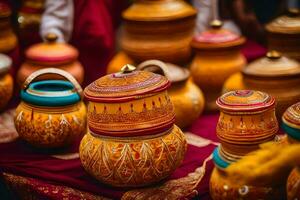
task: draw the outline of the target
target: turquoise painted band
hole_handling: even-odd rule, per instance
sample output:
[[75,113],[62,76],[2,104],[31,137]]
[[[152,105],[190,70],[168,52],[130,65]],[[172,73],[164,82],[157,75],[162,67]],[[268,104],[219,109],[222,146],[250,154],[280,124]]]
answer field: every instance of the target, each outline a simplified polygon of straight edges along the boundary
[[300,140],[300,130],[295,128],[291,127],[284,123],[282,123],[281,127],[287,135],[288,135],[294,139],[299,140]]
[[[41,81],[35,82],[29,85],[28,89],[24,90],[21,90],[21,99],[26,102],[33,105],[50,107],[65,106],[74,104],[80,101],[80,97],[78,93],[74,92],[74,87],[71,83],[67,81],[57,80],[47,80],[45,81]],[[44,91],[45,95],[43,97],[43,93]],[[32,91],[30,92],[26,91],[28,90]],[[50,95],[48,94],[54,94],[52,95],[48,96]],[[59,94],[61,95],[56,95]]]
[[227,162],[222,159],[219,154],[219,147],[216,147],[214,151],[213,152],[213,160],[216,165],[221,168],[225,168],[224,169],[228,167],[228,166],[231,164]]

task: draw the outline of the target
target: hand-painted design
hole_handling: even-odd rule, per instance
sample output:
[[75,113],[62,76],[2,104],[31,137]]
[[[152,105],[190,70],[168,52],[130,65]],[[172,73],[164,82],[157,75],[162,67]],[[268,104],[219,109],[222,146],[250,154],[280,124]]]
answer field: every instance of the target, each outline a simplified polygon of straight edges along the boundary
[[287,194],[288,200],[293,200],[300,199],[300,173],[299,168],[294,168],[290,174],[287,181]]
[[124,187],[149,185],[150,184],[161,180],[167,177],[176,169],[183,159],[186,151],[187,145],[183,134],[178,127],[174,126],[171,131],[172,132],[163,135],[155,136],[129,137],[116,138],[114,137],[95,137],[89,133],[86,134],[82,140],[80,146],[80,158],[83,166],[87,172],[91,174],[99,180],[105,183],[115,186],[120,186]]
[[96,200],[111,200],[108,198],[104,197],[75,189],[66,186],[54,185],[45,183],[33,178],[29,178],[15,175],[7,173],[3,173],[3,176],[7,184],[17,197],[24,199],[36,200],[45,199],[61,199],[65,200],[70,199],[75,199]]
[[74,114],[72,117],[72,118],[77,125],[81,125],[82,123],[82,121],[78,119]]
[[[54,113],[52,108],[45,109],[47,108],[32,107],[28,104],[22,102],[16,110],[15,126],[21,138],[25,140],[34,146],[51,148],[52,147],[59,147],[67,145],[73,142],[77,138],[81,136],[86,130],[86,110],[85,106],[81,101],[80,103],[70,107],[58,108],[60,112]],[[80,119],[83,123],[79,124],[74,121],[74,115],[78,119]]]
[[194,172],[190,173],[186,176],[178,179],[170,180],[160,185],[154,187],[139,189],[131,190],[127,192],[122,196],[122,200],[133,200],[156,199],[189,199],[197,195],[197,191],[196,189],[199,184],[204,176],[206,171],[206,163],[212,159],[212,154],[210,156],[206,158],[201,166],[197,168]]
[[8,143],[16,140],[19,136],[16,130],[14,125],[13,120],[15,114],[14,110],[8,110],[0,115],[0,143]]

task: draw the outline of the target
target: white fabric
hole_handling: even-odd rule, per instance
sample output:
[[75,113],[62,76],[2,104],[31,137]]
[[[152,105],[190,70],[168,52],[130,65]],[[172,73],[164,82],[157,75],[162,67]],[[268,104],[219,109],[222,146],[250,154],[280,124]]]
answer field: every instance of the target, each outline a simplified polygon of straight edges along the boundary
[[[200,33],[210,28],[209,26],[210,22],[214,19],[218,19],[219,18],[218,7],[218,0],[193,0],[192,2],[194,6],[197,10],[198,11],[196,23],[196,33]],[[236,24],[231,20],[226,20],[224,21],[223,22],[223,28],[230,30],[238,34],[241,34],[240,30]],[[215,3],[215,8],[214,6]]]
[[63,42],[68,42],[70,39],[72,35],[73,28],[74,12],[74,7],[73,0],[46,0],[45,3],[45,10],[42,16],[40,30],[41,37],[44,38],[47,33],[54,33],[58,36],[58,40],[56,41]]

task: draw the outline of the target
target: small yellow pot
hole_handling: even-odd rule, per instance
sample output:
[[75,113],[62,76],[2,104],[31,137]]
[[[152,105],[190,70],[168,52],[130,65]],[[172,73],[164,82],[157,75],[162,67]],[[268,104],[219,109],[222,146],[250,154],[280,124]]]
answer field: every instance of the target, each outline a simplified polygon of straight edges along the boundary
[[[21,92],[22,101],[16,110],[15,125],[17,131],[22,139],[37,147],[52,148],[62,147],[70,144],[84,134],[86,127],[86,108],[84,104],[81,100],[81,87],[73,77],[65,71],[52,68],[48,68],[36,71],[28,77],[24,84],[24,88]],[[40,81],[32,83],[30,82],[41,75],[49,73],[62,76],[71,81],[53,80]]]

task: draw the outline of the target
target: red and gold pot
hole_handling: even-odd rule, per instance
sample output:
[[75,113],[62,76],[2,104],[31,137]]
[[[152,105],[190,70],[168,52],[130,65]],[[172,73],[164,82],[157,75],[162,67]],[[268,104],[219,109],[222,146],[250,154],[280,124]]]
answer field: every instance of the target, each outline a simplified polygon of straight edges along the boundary
[[80,148],[80,157],[82,164],[86,171],[100,181],[113,186],[126,187],[134,187],[148,185],[159,181],[170,175],[179,165],[183,159],[186,151],[187,145],[184,135],[178,127],[174,125],[175,117],[174,108],[169,97],[167,90],[171,83],[163,76],[145,71],[136,71],[134,66],[129,65],[125,65],[120,72],[107,75],[95,81],[85,88],[84,95],[88,102],[88,132],[81,141]]

